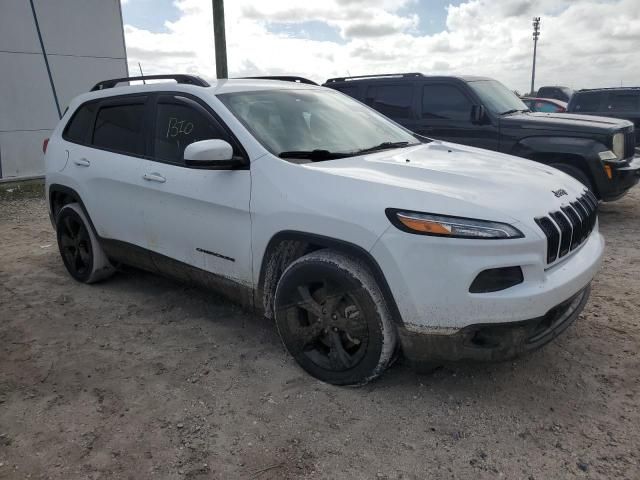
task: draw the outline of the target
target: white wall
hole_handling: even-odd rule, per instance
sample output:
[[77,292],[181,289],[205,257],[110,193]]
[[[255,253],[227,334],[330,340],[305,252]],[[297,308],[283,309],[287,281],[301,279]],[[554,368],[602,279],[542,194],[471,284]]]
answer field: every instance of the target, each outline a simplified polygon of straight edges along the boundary
[[[30,0],[0,0],[0,178],[24,177],[43,174],[42,143],[58,120],[58,112],[36,28]],[[75,95],[88,91],[98,80],[127,76],[126,54],[119,0],[33,0],[34,6],[61,112]]]

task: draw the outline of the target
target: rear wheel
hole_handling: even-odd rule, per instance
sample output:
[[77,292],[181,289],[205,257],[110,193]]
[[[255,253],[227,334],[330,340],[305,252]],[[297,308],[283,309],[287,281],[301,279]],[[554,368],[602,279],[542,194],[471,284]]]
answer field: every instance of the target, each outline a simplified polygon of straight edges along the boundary
[[578,168],[571,165],[561,164],[551,164],[550,166],[555,168],[571,176],[579,181],[593,192],[593,186],[591,181],[587,174]]
[[361,385],[379,376],[391,362],[396,348],[396,332],[382,294],[374,278],[365,266],[349,256],[330,250],[322,250],[308,254],[293,262],[284,272],[277,286],[275,298],[275,320],[284,345],[304,370],[320,380],[337,385]]
[[75,279],[84,283],[93,283],[106,278],[114,273],[114,269],[102,249],[80,205],[73,202],[62,207],[56,216],[56,232],[59,249],[63,262],[69,273]]

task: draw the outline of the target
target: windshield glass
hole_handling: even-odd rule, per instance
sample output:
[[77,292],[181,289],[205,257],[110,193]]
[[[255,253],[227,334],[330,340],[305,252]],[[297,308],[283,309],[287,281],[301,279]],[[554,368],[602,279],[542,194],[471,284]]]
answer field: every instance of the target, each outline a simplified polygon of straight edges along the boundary
[[406,146],[421,143],[412,134],[388,120],[376,112],[353,100],[346,95],[328,90],[302,90],[282,89],[220,94],[218,97],[226,106],[244,125],[264,147],[277,156],[287,152],[306,152],[318,150],[355,155],[360,151],[372,148],[388,142],[393,144],[406,142]]
[[498,81],[492,80],[482,80],[469,82],[470,87],[474,90],[488,110],[495,114],[502,114],[506,112],[512,112],[524,110],[528,110],[528,108],[518,96]]

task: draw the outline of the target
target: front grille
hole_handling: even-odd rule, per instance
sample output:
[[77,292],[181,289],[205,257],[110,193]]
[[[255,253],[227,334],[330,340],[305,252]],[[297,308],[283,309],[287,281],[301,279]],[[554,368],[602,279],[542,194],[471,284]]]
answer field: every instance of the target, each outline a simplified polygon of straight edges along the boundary
[[625,139],[624,158],[633,157],[635,153],[636,143],[636,134],[634,129],[625,133]]
[[583,243],[588,237],[596,224],[598,202],[596,198],[590,191],[586,191],[582,196],[557,211],[550,212],[548,216],[536,217],[535,221],[544,233],[547,239],[547,255],[546,259],[548,264],[552,263],[558,259],[563,257]]

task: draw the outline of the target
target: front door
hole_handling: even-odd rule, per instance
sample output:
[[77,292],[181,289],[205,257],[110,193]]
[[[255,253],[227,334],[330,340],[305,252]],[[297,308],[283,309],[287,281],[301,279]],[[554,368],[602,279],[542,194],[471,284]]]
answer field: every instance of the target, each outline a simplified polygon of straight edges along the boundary
[[[210,272],[248,287],[252,286],[251,260],[250,169],[217,170],[185,166],[183,155],[185,147],[193,142],[209,139],[222,139],[232,144],[235,155],[246,156],[237,142],[201,101],[190,96],[176,93],[159,95],[155,99],[149,143],[152,158],[146,161],[141,173],[145,191],[142,209],[146,234],[146,248],[160,255],[155,257],[157,263],[170,259]],[[157,267],[161,270],[171,268],[171,260]]]
[[420,92],[421,100],[421,106],[420,117],[414,129],[418,134],[437,139],[493,150],[499,150],[499,132],[497,127],[491,124],[489,120],[483,124],[473,123],[471,117],[473,102],[471,98],[457,86],[443,83],[424,83]]

